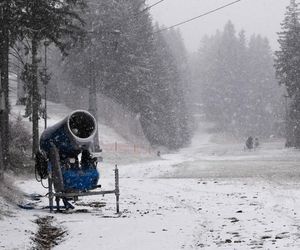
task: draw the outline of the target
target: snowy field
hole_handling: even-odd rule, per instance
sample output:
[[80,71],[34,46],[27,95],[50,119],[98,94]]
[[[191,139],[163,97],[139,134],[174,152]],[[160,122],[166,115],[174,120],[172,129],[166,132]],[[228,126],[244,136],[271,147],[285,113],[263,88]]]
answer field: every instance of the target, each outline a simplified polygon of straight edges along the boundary
[[[243,145],[235,143],[226,145],[215,143],[204,127],[200,129],[191,146],[175,154],[163,155],[160,159],[144,162],[124,165],[118,161],[121,177],[121,215],[115,214],[115,196],[85,198],[72,214],[54,214],[54,223],[66,230],[68,235],[54,249],[238,249],[300,249],[300,218],[298,209],[300,205],[300,171],[298,165],[300,158],[299,152],[282,148],[283,142],[262,143],[260,150],[249,152],[243,151]],[[1,221],[0,248],[7,249],[30,249],[33,245],[31,238],[38,228],[34,222],[39,217],[49,216],[49,212],[40,208],[47,204],[47,199],[43,198],[37,205],[37,209],[31,210],[14,209],[13,216]],[[104,163],[99,166],[102,176],[101,183],[104,189],[113,189],[113,163]],[[47,194],[34,180],[17,180],[17,186],[26,193]],[[102,209],[82,206],[92,201],[100,201],[106,204]]]
[[[35,222],[38,218],[47,218],[52,215],[52,223],[66,232],[63,238],[54,249],[98,249],[119,250],[168,249],[172,250],[185,249],[300,249],[300,217],[299,213],[300,199],[300,152],[283,148],[283,141],[262,142],[258,150],[250,152],[243,150],[244,145],[234,142],[222,143],[218,135],[208,133],[209,125],[202,122],[190,146],[176,153],[163,155],[159,158],[154,156],[133,155],[127,158],[123,155],[111,156],[98,166],[101,173],[100,183],[105,190],[113,189],[114,185],[113,173],[114,163],[118,164],[120,169],[121,213],[115,214],[115,195],[89,197],[79,201],[73,213],[58,213],[50,214],[48,210],[42,208],[47,205],[47,198],[43,197],[40,201],[34,201],[36,208],[31,210],[19,209],[0,200],[0,207],[8,217],[4,217],[0,222],[0,249],[31,249],[35,246],[33,239],[39,227]],[[26,194],[36,193],[45,195],[48,191],[33,179],[16,179],[15,184]],[[60,105],[50,104],[50,124],[64,117],[69,111]],[[108,127],[101,126],[102,141],[124,140]],[[86,206],[94,201],[101,202],[103,207]],[[23,203],[34,202],[25,197]],[[14,107],[14,114],[16,117],[19,111]],[[134,158],[131,164],[128,158]]]

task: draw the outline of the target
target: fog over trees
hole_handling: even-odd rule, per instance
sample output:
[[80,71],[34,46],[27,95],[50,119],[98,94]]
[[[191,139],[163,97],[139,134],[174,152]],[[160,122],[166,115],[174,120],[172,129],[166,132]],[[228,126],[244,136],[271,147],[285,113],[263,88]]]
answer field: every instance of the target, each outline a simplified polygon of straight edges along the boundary
[[[300,203],[300,0],[217,1],[181,0],[0,0],[0,249],[146,249],[300,249],[300,214],[296,210]],[[185,28],[192,23],[192,40],[203,34],[197,51],[191,52],[186,47],[190,41],[184,40]],[[271,48],[265,27],[270,28],[271,33],[278,29],[278,49]],[[154,10],[160,8],[164,17],[174,18],[166,27],[157,22]],[[290,2],[280,28],[278,17],[272,11],[282,13],[284,1]],[[249,21],[256,32],[265,30],[265,34],[249,32]],[[264,29],[255,26],[260,22]]]
[[225,131],[229,132],[233,135],[241,138],[251,135],[256,135],[262,137],[267,137],[271,135],[278,135],[282,126],[282,92],[275,78],[275,71],[273,65],[273,56],[267,39],[259,35],[253,35],[249,38],[246,37],[244,31],[236,32],[233,24],[229,21],[224,27],[223,31],[217,31],[215,35],[203,38],[201,46],[197,54],[194,59],[193,71],[194,79],[193,85],[195,102],[201,107],[200,112],[204,112],[207,118],[216,124],[216,128],[221,131]]
[[[288,137],[299,138],[298,82],[299,76],[299,10],[296,1],[291,0],[279,37],[280,48],[275,57],[270,48],[268,40],[261,35],[246,36],[244,30],[237,31],[231,21],[213,35],[204,37],[197,53],[190,54],[186,49],[184,42],[178,29],[164,29],[154,22],[144,0],[108,1],[110,0],[69,1],[59,4],[60,1],[40,1],[6,1],[2,8],[2,21],[5,25],[1,29],[1,97],[4,107],[1,113],[1,133],[2,139],[0,161],[3,157],[5,166],[9,164],[9,86],[8,76],[9,70],[18,72],[18,78],[22,78],[25,88],[26,117],[30,118],[33,123],[33,153],[37,150],[39,133],[37,122],[43,115],[43,107],[41,103],[43,84],[48,83],[48,96],[52,101],[64,103],[72,107],[83,98],[82,91],[86,91],[89,103],[93,103],[94,94],[100,93],[132,112],[141,125],[144,134],[153,146],[162,146],[172,149],[178,149],[189,144],[195,129],[195,115],[205,115],[206,120],[215,123],[215,130],[228,132],[238,138],[253,135],[261,137],[282,136],[285,132]],[[44,65],[44,46],[47,42],[49,65]],[[289,145],[300,146],[297,140],[289,139]],[[285,89],[287,90],[286,103],[284,101]],[[16,60],[22,62],[16,68]],[[287,106],[288,112],[284,114]]]

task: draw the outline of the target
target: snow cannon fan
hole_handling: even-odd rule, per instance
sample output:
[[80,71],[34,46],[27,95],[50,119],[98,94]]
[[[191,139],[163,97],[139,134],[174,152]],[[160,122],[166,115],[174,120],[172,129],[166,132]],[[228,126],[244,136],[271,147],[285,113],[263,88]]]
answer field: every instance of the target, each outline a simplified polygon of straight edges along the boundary
[[[52,179],[54,188],[56,192],[66,192],[87,191],[98,187],[99,173],[97,170],[97,158],[94,158],[90,150],[93,144],[93,140],[97,131],[97,124],[95,119],[89,112],[82,110],[76,110],[69,115],[63,120],[48,128],[42,133],[40,140],[40,150],[36,155],[36,173],[40,176],[40,180],[48,178],[49,174]],[[81,154],[81,159],[79,162],[79,157]]]

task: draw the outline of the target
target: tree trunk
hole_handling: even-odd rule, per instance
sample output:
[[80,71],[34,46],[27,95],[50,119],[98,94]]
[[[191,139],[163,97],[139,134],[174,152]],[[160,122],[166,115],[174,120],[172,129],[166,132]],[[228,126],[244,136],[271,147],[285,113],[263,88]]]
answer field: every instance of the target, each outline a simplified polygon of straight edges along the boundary
[[[0,180],[1,182],[3,179],[3,175],[5,167],[4,165],[3,152],[3,131],[4,123],[3,125],[4,117],[3,119],[4,103],[4,98],[2,90],[2,80],[0,76]],[[2,45],[0,48],[0,69],[2,68]],[[2,71],[0,70],[0,75]]]
[[4,99],[2,83],[3,82],[2,79],[3,59],[3,6],[1,6],[0,9],[1,26],[0,27],[0,178],[2,181],[4,169],[3,152],[3,126],[4,116],[3,118],[4,104]]
[[33,137],[32,154],[33,159],[35,155],[39,149],[39,113],[40,99],[38,85],[38,61],[37,57],[38,49],[38,41],[35,35],[32,39],[32,98],[32,135]]
[[298,150],[300,147],[300,90],[299,93],[296,94],[295,99],[295,112],[294,110],[295,114],[296,112],[295,117],[294,136],[295,146]]
[[9,163],[9,136],[10,132],[9,127],[9,36],[8,31],[9,30],[5,29],[4,36],[4,47],[3,52],[4,50],[3,61],[3,72],[2,70],[3,76],[3,84],[2,82],[4,101],[4,110],[3,115],[4,113],[4,117],[3,140],[3,149],[4,165],[6,169]]
[[1,27],[1,92],[2,90],[1,101],[2,108],[1,113],[1,136],[2,146],[3,168],[6,169],[8,165],[9,161],[9,66],[8,68],[9,62],[9,34],[7,25],[8,25],[7,17],[8,13],[8,6],[1,6],[1,22],[2,20]]
[[[16,105],[24,105],[26,104],[25,97],[25,92],[24,83],[21,78],[22,70],[22,64],[19,59],[15,61],[18,66],[16,70],[17,72],[17,100]],[[24,58],[24,49],[20,42],[19,41],[18,46],[19,52],[22,59]]]
[[0,179],[1,183],[3,181],[4,171],[4,164],[2,152],[2,143],[0,143]]
[[[0,180],[1,182],[3,179],[3,175],[5,168],[3,154],[3,140],[0,140]],[[1,110],[1,107],[0,108],[0,139],[2,138],[3,132],[2,134],[3,128],[3,110]],[[2,99],[2,94],[0,90],[0,106],[2,106],[1,105]],[[1,90],[1,82],[0,84],[0,88]],[[1,56],[0,58],[1,60]]]

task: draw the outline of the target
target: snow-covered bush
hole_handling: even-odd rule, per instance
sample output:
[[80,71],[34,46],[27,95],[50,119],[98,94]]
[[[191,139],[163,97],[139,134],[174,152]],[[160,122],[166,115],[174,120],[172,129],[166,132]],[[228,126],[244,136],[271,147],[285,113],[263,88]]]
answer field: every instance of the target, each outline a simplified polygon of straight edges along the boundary
[[30,133],[26,129],[20,115],[16,120],[10,123],[10,150],[9,169],[15,173],[20,174],[31,172],[33,169],[33,162],[31,159],[31,149],[32,139]]
[[13,177],[8,175],[9,174],[4,174],[4,178],[3,179],[0,183],[0,221],[3,217],[8,216],[13,216],[13,206],[18,203],[22,201],[23,196],[20,190],[19,190],[13,185],[14,181]]

